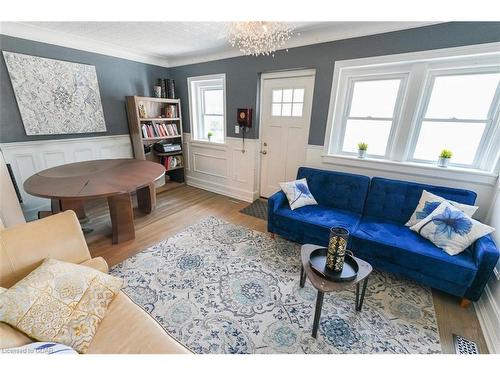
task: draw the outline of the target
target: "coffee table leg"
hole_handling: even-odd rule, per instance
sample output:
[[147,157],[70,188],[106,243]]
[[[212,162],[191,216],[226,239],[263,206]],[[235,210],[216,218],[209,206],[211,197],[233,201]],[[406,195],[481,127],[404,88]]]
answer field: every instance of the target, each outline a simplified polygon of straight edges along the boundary
[[300,287],[303,288],[305,284],[306,279],[306,275],[305,270],[303,266],[301,266],[300,281]]
[[125,241],[131,240],[135,238],[135,230],[133,218],[133,210],[131,197],[129,193],[126,193],[108,197],[108,203],[112,225],[112,242],[115,244]]
[[324,294],[323,292],[318,291],[316,304],[315,311],[314,320],[313,324],[312,337],[315,338],[317,337],[317,332],[319,327],[319,323],[321,315],[322,306],[323,302]]
[[137,190],[137,195],[138,209],[147,214],[151,213],[154,209],[156,204],[156,192],[154,183]]
[[356,311],[361,311],[364,299],[366,289],[368,281],[368,277],[367,276],[363,282],[363,286],[362,289],[360,298],[359,296],[359,282],[356,286]]

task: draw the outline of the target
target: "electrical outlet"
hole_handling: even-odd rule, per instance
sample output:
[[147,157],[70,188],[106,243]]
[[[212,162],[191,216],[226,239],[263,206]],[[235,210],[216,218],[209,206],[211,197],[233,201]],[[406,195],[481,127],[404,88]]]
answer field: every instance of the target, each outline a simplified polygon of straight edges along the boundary
[[235,133],[238,134],[239,134],[240,127],[237,125],[235,127]]

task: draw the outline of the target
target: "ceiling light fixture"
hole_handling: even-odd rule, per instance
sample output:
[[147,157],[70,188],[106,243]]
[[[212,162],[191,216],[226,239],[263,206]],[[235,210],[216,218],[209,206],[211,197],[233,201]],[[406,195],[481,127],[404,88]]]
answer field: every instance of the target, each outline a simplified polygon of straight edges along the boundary
[[254,21],[250,22],[232,22],[227,25],[227,39],[232,46],[237,48],[245,55],[251,55],[255,56],[264,55],[272,55],[274,58],[274,52],[284,46],[286,42],[294,35],[293,29],[295,28],[283,22],[275,22]]

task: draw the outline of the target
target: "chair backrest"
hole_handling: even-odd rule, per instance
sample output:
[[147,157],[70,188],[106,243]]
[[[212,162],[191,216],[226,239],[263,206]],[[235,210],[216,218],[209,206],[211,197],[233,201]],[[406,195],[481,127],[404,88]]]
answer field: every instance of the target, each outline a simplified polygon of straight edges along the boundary
[[8,288],[23,278],[42,263],[45,258],[50,257],[60,260],[73,263],[80,263],[90,259],[90,254],[77,218],[73,211],[65,211],[65,212],[32,222],[16,225],[0,231],[0,287]]
[[362,212],[370,181],[369,177],[360,175],[338,172],[322,170],[305,167],[300,167],[297,175],[297,179],[306,178],[310,191],[318,203],[322,205],[361,214]]
[[473,205],[477,196],[475,192],[467,190],[409,182],[378,177],[372,177],[364,211],[364,215],[385,219],[400,223],[406,223],[413,213],[420,199],[423,190],[426,190],[438,196],[464,204]]

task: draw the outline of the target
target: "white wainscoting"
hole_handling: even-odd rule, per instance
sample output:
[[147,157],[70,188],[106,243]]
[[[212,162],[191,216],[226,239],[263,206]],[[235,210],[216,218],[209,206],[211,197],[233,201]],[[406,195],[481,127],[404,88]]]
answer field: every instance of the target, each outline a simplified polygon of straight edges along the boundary
[[217,144],[191,140],[190,133],[184,133],[184,146],[186,158],[186,180],[188,185],[211,191],[241,200],[251,202],[258,198],[257,179],[257,165],[259,141],[253,139],[245,140],[245,153],[242,152],[242,142],[241,138],[226,137],[226,144]]
[[74,162],[99,159],[122,158],[132,158],[133,154],[129,135],[117,135],[115,136],[106,136],[40,141],[16,142],[0,144],[0,150],[4,156],[6,163],[11,164],[12,169],[21,193],[23,200],[22,206],[25,217],[30,220],[35,218],[39,210],[50,209],[50,200],[32,196],[26,193],[23,188],[24,181],[34,174],[45,169],[60,165]]

